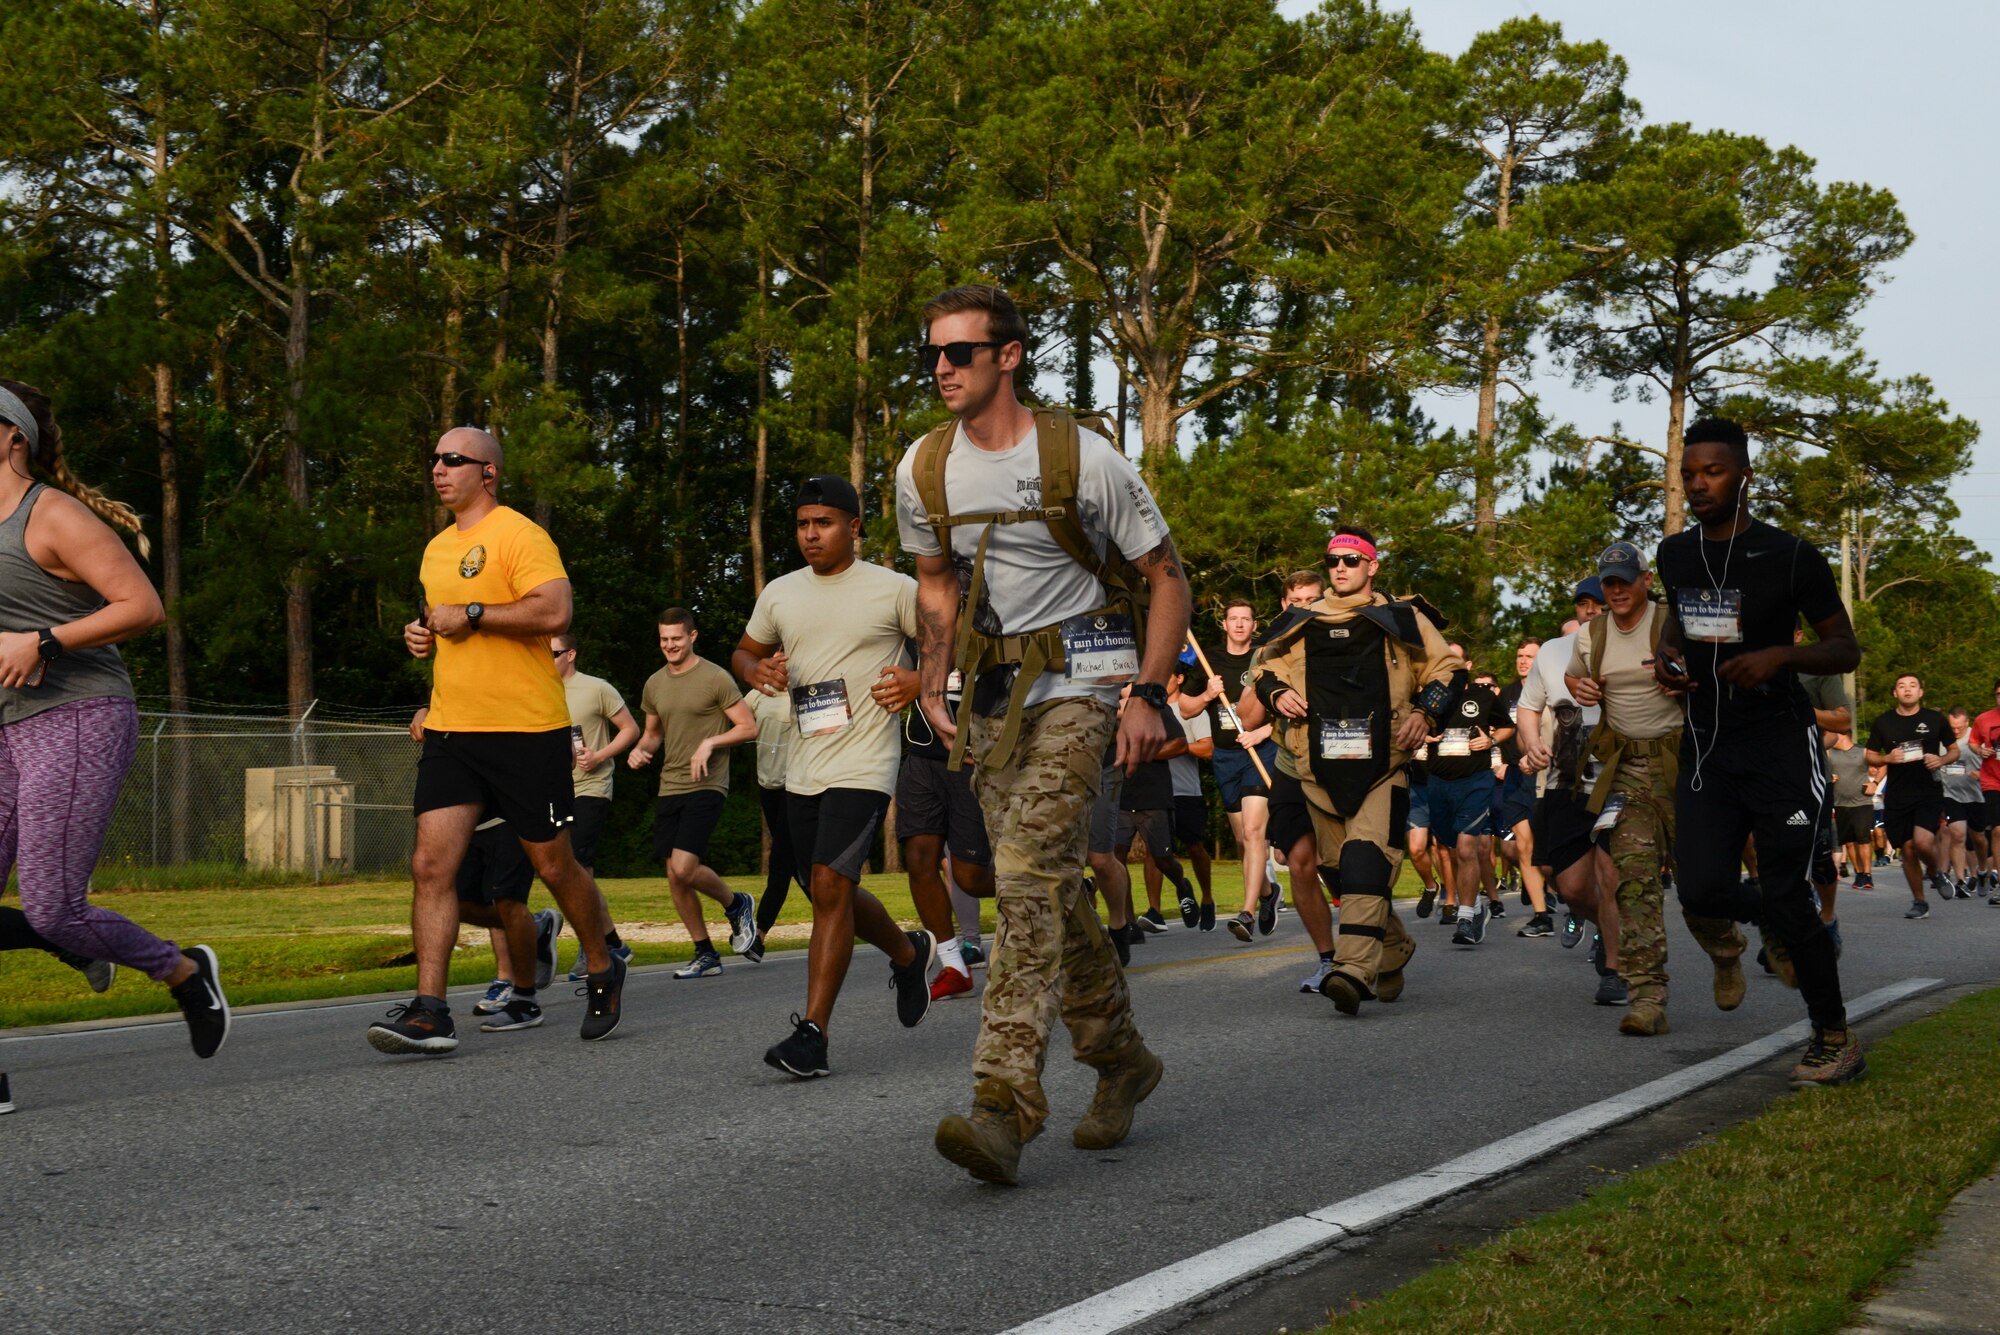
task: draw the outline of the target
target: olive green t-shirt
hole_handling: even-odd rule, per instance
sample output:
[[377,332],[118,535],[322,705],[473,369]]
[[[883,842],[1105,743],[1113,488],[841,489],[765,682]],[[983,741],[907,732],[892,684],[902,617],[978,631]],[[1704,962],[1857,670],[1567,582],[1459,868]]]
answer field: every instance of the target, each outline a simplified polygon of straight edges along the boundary
[[[581,728],[586,746],[594,753],[606,746],[615,734],[612,720],[626,706],[617,692],[606,680],[578,672],[565,679],[564,690],[572,726]],[[616,759],[606,759],[590,771],[573,768],[572,780],[575,796],[605,798],[612,797]]]
[[707,660],[698,658],[686,672],[676,676],[670,667],[663,667],[648,679],[642,693],[642,709],[647,716],[660,718],[662,734],[661,768],[658,795],[671,796],[706,790],[725,792],[729,789],[729,749],[720,749],[711,754],[706,779],[696,780],[689,774],[694,749],[703,741],[732,728],[725,711],[743,698],[729,672]]

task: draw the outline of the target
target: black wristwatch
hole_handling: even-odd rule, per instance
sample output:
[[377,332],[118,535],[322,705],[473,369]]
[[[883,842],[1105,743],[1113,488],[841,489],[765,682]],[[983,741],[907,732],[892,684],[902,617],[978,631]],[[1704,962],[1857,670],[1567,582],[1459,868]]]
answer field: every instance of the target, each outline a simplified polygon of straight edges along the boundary
[[39,644],[39,656],[44,663],[51,662],[60,657],[65,651],[61,642],[54,634],[52,629],[43,629],[38,632]]
[[1135,682],[1130,688],[1130,696],[1134,699],[1144,701],[1163,713],[1168,707],[1168,696],[1166,687],[1158,683]]
[[470,629],[476,632],[479,628],[480,622],[485,610],[483,604],[479,602],[468,603],[465,610]]

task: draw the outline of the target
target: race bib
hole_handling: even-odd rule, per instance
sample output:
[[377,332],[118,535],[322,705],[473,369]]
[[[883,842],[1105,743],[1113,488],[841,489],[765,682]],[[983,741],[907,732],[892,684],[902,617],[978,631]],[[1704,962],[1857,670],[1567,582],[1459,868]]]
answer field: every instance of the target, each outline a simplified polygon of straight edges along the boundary
[[1373,756],[1371,720],[1367,719],[1321,719],[1319,725],[1319,758],[1325,760],[1371,760]]
[[1592,835],[1603,833],[1613,828],[1620,817],[1626,798],[1621,794],[1613,794],[1606,802],[1602,812],[1592,827]]
[[1225,732],[1238,732],[1237,721],[1233,712],[1226,708],[1216,710],[1216,726],[1218,731]]
[[831,733],[847,726],[851,716],[844,680],[836,680],[791,688],[790,692],[797,729],[802,736],[816,736]]
[[1899,763],[1921,762],[1926,754],[1921,743],[1907,742],[1898,746],[1892,754],[1893,760]]
[[1492,753],[1492,759],[1491,768],[1496,776],[1503,775],[1506,767],[1500,751],[1496,749]]
[[1135,680],[1141,659],[1131,617],[1119,614],[1094,614],[1071,618],[1061,623],[1060,630],[1065,656],[1065,678],[1071,682],[1087,684],[1121,684]]
[[1952,763],[1942,767],[1942,774],[1949,777],[1966,777],[1969,772],[1968,767],[1961,763]]
[[1442,757],[1465,757],[1471,754],[1472,729],[1447,729],[1443,733],[1437,747],[1437,754]]
[[1685,637],[1690,640],[1711,643],[1739,643],[1743,641],[1742,624],[1742,593],[1732,589],[1680,589],[1678,595],[1678,611]]

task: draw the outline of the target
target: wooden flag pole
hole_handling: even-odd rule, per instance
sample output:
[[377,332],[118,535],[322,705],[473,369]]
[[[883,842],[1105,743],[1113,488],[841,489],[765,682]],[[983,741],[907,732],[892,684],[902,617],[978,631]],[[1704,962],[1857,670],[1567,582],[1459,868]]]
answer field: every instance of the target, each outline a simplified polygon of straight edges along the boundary
[[[1247,751],[1267,790],[1273,787],[1273,778],[1254,747],[1246,747]],[[1216,676],[1206,656],[1190,633],[1187,640],[1206,676],[1211,677]],[[1245,730],[1227,694],[1225,682],[1225,692],[1218,700],[1235,725],[1239,735]]]

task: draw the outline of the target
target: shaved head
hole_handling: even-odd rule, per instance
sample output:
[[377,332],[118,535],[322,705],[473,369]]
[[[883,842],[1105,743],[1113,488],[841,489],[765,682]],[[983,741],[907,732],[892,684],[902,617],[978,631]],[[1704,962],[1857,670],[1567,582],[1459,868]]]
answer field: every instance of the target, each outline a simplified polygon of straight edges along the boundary
[[497,439],[485,430],[476,427],[462,426],[447,431],[440,439],[437,447],[440,451],[458,453],[490,463],[499,468],[504,466],[503,451]]

